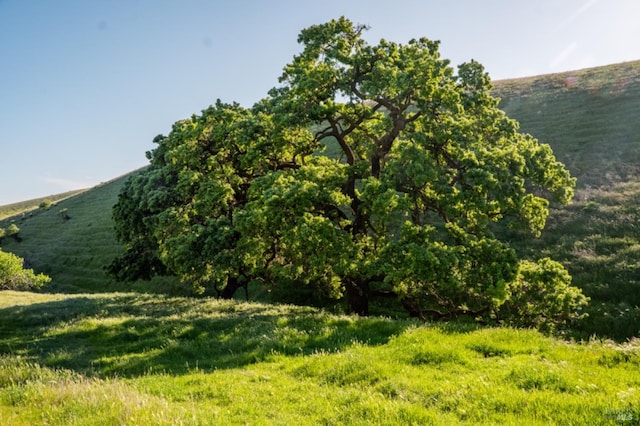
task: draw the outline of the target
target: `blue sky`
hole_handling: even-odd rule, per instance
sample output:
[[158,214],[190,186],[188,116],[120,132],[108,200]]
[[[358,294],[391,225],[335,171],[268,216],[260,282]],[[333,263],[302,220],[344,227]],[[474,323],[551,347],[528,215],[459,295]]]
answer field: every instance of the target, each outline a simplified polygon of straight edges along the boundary
[[306,2],[298,0],[208,0],[0,0],[0,205],[91,186],[146,165],[145,152],[153,148],[152,139],[160,133],[167,134],[175,121],[199,112],[218,99],[250,106],[275,86],[282,69],[301,48],[296,42],[300,29],[344,15],[356,22],[371,26],[365,37],[373,44],[381,38],[401,42],[420,37],[441,40],[441,54],[455,65],[474,58],[483,64],[494,80],[556,72],[640,59],[640,0],[449,0],[445,1],[417,0],[330,0]]

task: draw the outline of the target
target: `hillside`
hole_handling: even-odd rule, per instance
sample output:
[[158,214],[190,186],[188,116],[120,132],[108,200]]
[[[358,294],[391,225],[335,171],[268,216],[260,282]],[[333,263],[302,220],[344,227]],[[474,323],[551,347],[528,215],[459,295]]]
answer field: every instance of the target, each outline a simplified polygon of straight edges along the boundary
[[[43,272],[54,278],[48,289],[55,292],[67,292],[90,291],[104,286],[107,281],[102,267],[106,264],[108,259],[118,253],[119,247],[115,239],[112,228],[111,210],[123,181],[118,180],[96,187],[75,197],[67,198],[53,204],[48,208],[39,208],[10,218],[20,229],[20,241],[5,239],[2,245],[3,250],[13,252],[24,258],[27,265],[39,272]],[[59,213],[64,209],[67,219]]]
[[18,214],[25,213],[37,209],[41,204],[54,203],[86,191],[88,189],[82,189],[80,190],[75,190],[66,192],[28,200],[4,205],[0,206],[0,219],[6,218]]
[[582,323],[581,330],[584,338],[594,333],[622,339],[640,335],[640,206],[640,70],[640,61],[563,73],[495,82],[494,95],[502,99],[500,105],[509,116],[518,120],[522,130],[549,144],[558,158],[565,163],[577,181],[576,197],[570,206],[553,208],[545,231],[539,240],[523,245],[514,240],[514,245],[523,253],[532,257],[550,256],[562,262],[572,275],[574,283],[592,298],[589,318]]
[[522,131],[530,133],[543,142],[550,144],[556,155],[578,179],[578,188],[604,187],[609,188],[617,183],[640,180],[640,80],[640,61],[636,61],[563,73],[519,79],[498,81],[494,83],[494,95],[501,98],[500,108],[520,122]]
[[[640,112],[640,61],[571,72],[495,82],[494,94],[502,99],[501,106],[509,116],[518,120],[522,130],[536,136],[541,142],[550,144],[556,154],[577,178],[578,188],[574,202],[570,206],[553,208],[542,239],[524,244],[516,239],[512,243],[524,255],[535,258],[546,256],[562,261],[572,274],[575,284],[583,289],[592,299],[589,318],[582,323],[579,336],[585,338],[595,333],[623,340],[640,334],[640,212],[637,207],[640,202],[640,123],[637,119]],[[117,284],[108,279],[103,269],[121,249],[113,238],[111,212],[124,178],[120,178],[59,202],[48,210],[38,209],[0,221],[0,228],[13,221],[21,228],[20,242],[7,238],[2,243],[2,247],[25,258],[28,266],[52,276],[53,280],[48,290],[58,292],[98,292],[118,290],[159,291],[175,292],[178,288],[172,280],[157,280],[151,283]],[[70,219],[64,219],[59,212],[64,209]]]
[[38,272],[42,272],[52,277],[51,283],[47,286],[46,291],[60,293],[97,292],[125,290],[148,291],[176,291],[166,286],[172,283],[159,279],[152,282],[124,283],[116,283],[106,275],[104,268],[121,251],[121,247],[115,239],[111,211],[121,187],[128,176],[126,175],[69,197],[46,197],[50,200],[60,199],[47,208],[32,208],[0,221],[0,227],[5,227],[14,222],[20,229],[19,239],[5,238],[2,242],[2,249],[16,254],[25,259],[26,266]]
[[46,295],[0,291],[0,423],[14,425],[125,424],[146,425],[207,424],[306,425],[509,424],[536,425],[567,424],[634,424],[640,416],[640,393],[635,390],[640,380],[640,354],[637,344],[616,345],[594,341],[580,345],[545,337],[536,331],[501,328],[486,328],[452,323],[435,325],[381,318],[362,318],[332,315],[312,308],[125,293],[93,295]]

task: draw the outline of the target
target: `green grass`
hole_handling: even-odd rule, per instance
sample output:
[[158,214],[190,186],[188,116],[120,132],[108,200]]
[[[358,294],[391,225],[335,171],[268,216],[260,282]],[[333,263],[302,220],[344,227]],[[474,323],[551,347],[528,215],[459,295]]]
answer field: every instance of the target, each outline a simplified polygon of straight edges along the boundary
[[591,297],[591,302],[586,311],[589,316],[577,324],[575,331],[584,339],[593,334],[612,337],[621,341],[640,335],[640,209],[640,182],[618,183],[609,188],[594,189],[580,192],[576,200],[569,206],[552,210],[546,231],[539,240],[513,243],[526,257],[550,256],[563,263],[569,271],[575,284]]
[[[544,236],[532,242],[512,237],[513,245],[525,257],[549,256],[566,264],[575,282],[592,300],[588,318],[577,325],[574,335],[585,340],[579,343],[556,340],[531,330],[488,328],[459,323],[431,324],[378,317],[362,318],[334,315],[313,308],[178,297],[141,292],[189,293],[172,280],[115,284],[102,269],[122,250],[114,239],[111,211],[125,177],[114,180],[82,193],[45,197],[55,203],[47,210],[37,208],[43,198],[0,207],[0,228],[14,223],[20,227],[19,239],[3,238],[2,249],[22,256],[29,267],[53,277],[46,294],[0,291],[0,424],[6,425],[309,424],[640,424],[640,343],[629,337],[640,336],[640,121],[640,61],[581,71],[497,82],[495,91],[508,115],[520,121],[522,129],[548,144],[578,179],[577,199],[568,207],[553,206]],[[620,343],[589,338],[594,334],[617,339]]]
[[[20,229],[20,240],[4,239],[2,246],[3,250],[12,252],[24,258],[27,265],[37,271],[50,275],[53,279],[48,290],[53,291],[76,292],[100,288],[107,289],[108,280],[102,268],[119,252],[120,248],[115,240],[110,212],[123,181],[118,180],[95,188],[80,195],[62,200],[47,209],[38,209],[11,219]],[[59,212],[65,208],[69,219],[62,218]]]
[[604,187],[626,181],[638,181],[640,177],[640,122],[637,118],[640,113],[640,61],[637,61],[564,73],[495,82],[494,95],[502,99],[500,106],[509,116],[520,121],[522,131],[532,134],[542,142],[550,145],[556,155],[569,169],[578,180],[578,188]]
[[569,343],[546,337],[534,331],[480,327],[453,323],[436,325],[376,318],[361,318],[331,315],[311,308],[122,293],[111,294],[53,295],[1,292],[0,305],[0,424],[421,424],[637,424],[640,417],[640,349],[636,343],[620,345],[605,342]]

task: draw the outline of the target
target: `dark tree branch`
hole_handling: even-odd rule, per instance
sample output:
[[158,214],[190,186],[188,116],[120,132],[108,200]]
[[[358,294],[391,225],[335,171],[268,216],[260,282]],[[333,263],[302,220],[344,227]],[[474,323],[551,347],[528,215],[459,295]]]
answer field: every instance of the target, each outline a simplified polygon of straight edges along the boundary
[[332,117],[328,120],[333,130],[332,134],[338,142],[341,148],[347,157],[347,161],[349,165],[354,165],[356,159],[355,154],[352,148],[346,140],[345,137],[348,133],[340,132],[339,123]]

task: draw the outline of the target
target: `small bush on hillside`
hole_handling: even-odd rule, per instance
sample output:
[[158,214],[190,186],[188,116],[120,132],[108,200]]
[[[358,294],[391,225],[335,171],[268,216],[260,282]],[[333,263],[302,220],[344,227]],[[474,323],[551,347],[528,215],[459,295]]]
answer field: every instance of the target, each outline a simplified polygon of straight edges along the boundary
[[15,239],[17,239],[20,231],[19,227],[15,224],[13,223],[6,229],[5,234],[7,236],[11,236]]
[[52,201],[48,199],[44,199],[39,205],[39,208],[47,210],[48,209],[52,206]]
[[16,241],[20,241],[19,233],[20,231],[19,227],[13,223],[8,227],[6,228],[0,228],[0,243],[4,237],[11,237],[15,239]]
[[66,208],[62,208],[58,213],[58,214],[63,220],[67,220],[71,218],[70,217],[68,213],[68,209]]
[[548,258],[543,258],[536,262],[528,261],[521,261],[516,279],[509,285],[508,289],[510,296],[500,308],[500,318],[509,325],[523,327],[534,327],[543,331],[554,331],[559,327],[584,317],[582,309],[586,307],[589,300],[578,288],[571,286],[571,277],[561,264]]
[[11,253],[7,253],[0,250],[0,290],[28,290],[40,288],[52,279],[44,274],[35,274],[33,269],[23,269],[24,260],[21,258]]

